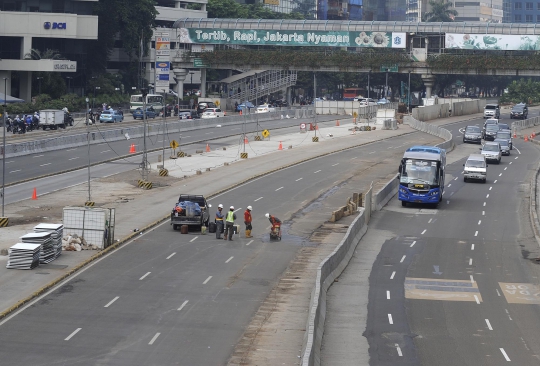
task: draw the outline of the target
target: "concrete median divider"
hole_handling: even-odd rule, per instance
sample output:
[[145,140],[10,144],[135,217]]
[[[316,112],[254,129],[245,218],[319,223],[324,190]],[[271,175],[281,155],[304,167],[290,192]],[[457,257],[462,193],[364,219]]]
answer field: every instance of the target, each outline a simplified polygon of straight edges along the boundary
[[448,130],[444,128],[431,124],[419,121],[412,116],[408,115],[404,117],[404,123],[409,125],[413,128],[420,131],[439,137],[445,140],[445,141],[435,146],[445,149],[447,153],[453,150],[455,145],[453,141],[453,137],[452,133]]

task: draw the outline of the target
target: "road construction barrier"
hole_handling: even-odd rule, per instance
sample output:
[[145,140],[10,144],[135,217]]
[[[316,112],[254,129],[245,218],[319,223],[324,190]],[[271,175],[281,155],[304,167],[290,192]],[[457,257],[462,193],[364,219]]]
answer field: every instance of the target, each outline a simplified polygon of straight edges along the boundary
[[177,157],[181,157],[179,158],[184,157],[185,157],[185,153],[183,151],[179,151],[177,154]]
[[143,180],[139,179],[137,182],[138,187],[142,187],[142,186],[144,182]]
[[312,137],[312,142],[319,142],[319,137]]
[[143,181],[141,185],[141,188],[148,190],[152,189],[153,184],[151,183],[153,182],[149,182]]
[[9,218],[7,217],[0,217],[0,227],[7,227],[9,224]]
[[95,202],[93,201],[86,201],[84,205],[86,207],[93,207],[95,206]]
[[261,141],[262,140],[261,137],[262,136],[256,135],[255,137],[255,141]]
[[167,169],[160,169],[159,172],[159,176],[168,176],[169,172]]
[[248,153],[244,152],[243,151],[240,155],[241,159],[247,159],[248,157]]

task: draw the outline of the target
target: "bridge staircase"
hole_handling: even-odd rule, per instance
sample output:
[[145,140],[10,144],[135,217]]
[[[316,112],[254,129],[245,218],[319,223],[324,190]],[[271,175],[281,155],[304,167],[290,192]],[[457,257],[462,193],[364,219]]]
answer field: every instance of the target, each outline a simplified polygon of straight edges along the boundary
[[283,70],[253,70],[221,80],[221,82],[226,83],[230,102],[234,103],[236,101],[240,103],[247,100],[255,103],[256,100],[274,93],[281,91],[285,92],[288,87],[296,85],[297,77],[297,71]]

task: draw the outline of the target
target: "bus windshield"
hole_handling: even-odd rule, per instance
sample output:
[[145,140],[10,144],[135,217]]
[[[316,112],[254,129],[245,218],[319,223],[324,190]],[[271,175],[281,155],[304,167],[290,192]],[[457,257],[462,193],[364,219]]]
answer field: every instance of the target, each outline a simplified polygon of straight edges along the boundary
[[130,101],[133,102],[137,102],[142,103],[143,101],[142,95],[132,95]]
[[438,165],[436,161],[423,160],[413,159],[407,159],[402,166],[400,178],[400,182],[406,184],[415,183],[420,184],[439,185],[438,176],[439,178],[438,169]]

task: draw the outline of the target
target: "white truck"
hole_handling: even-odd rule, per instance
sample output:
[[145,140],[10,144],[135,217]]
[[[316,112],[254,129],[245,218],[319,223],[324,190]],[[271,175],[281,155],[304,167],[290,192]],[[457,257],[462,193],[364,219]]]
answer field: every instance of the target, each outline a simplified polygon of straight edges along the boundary
[[64,112],[61,110],[40,110],[39,113],[39,128],[46,130],[46,129],[55,130],[59,127],[66,129],[66,124],[64,120]]

